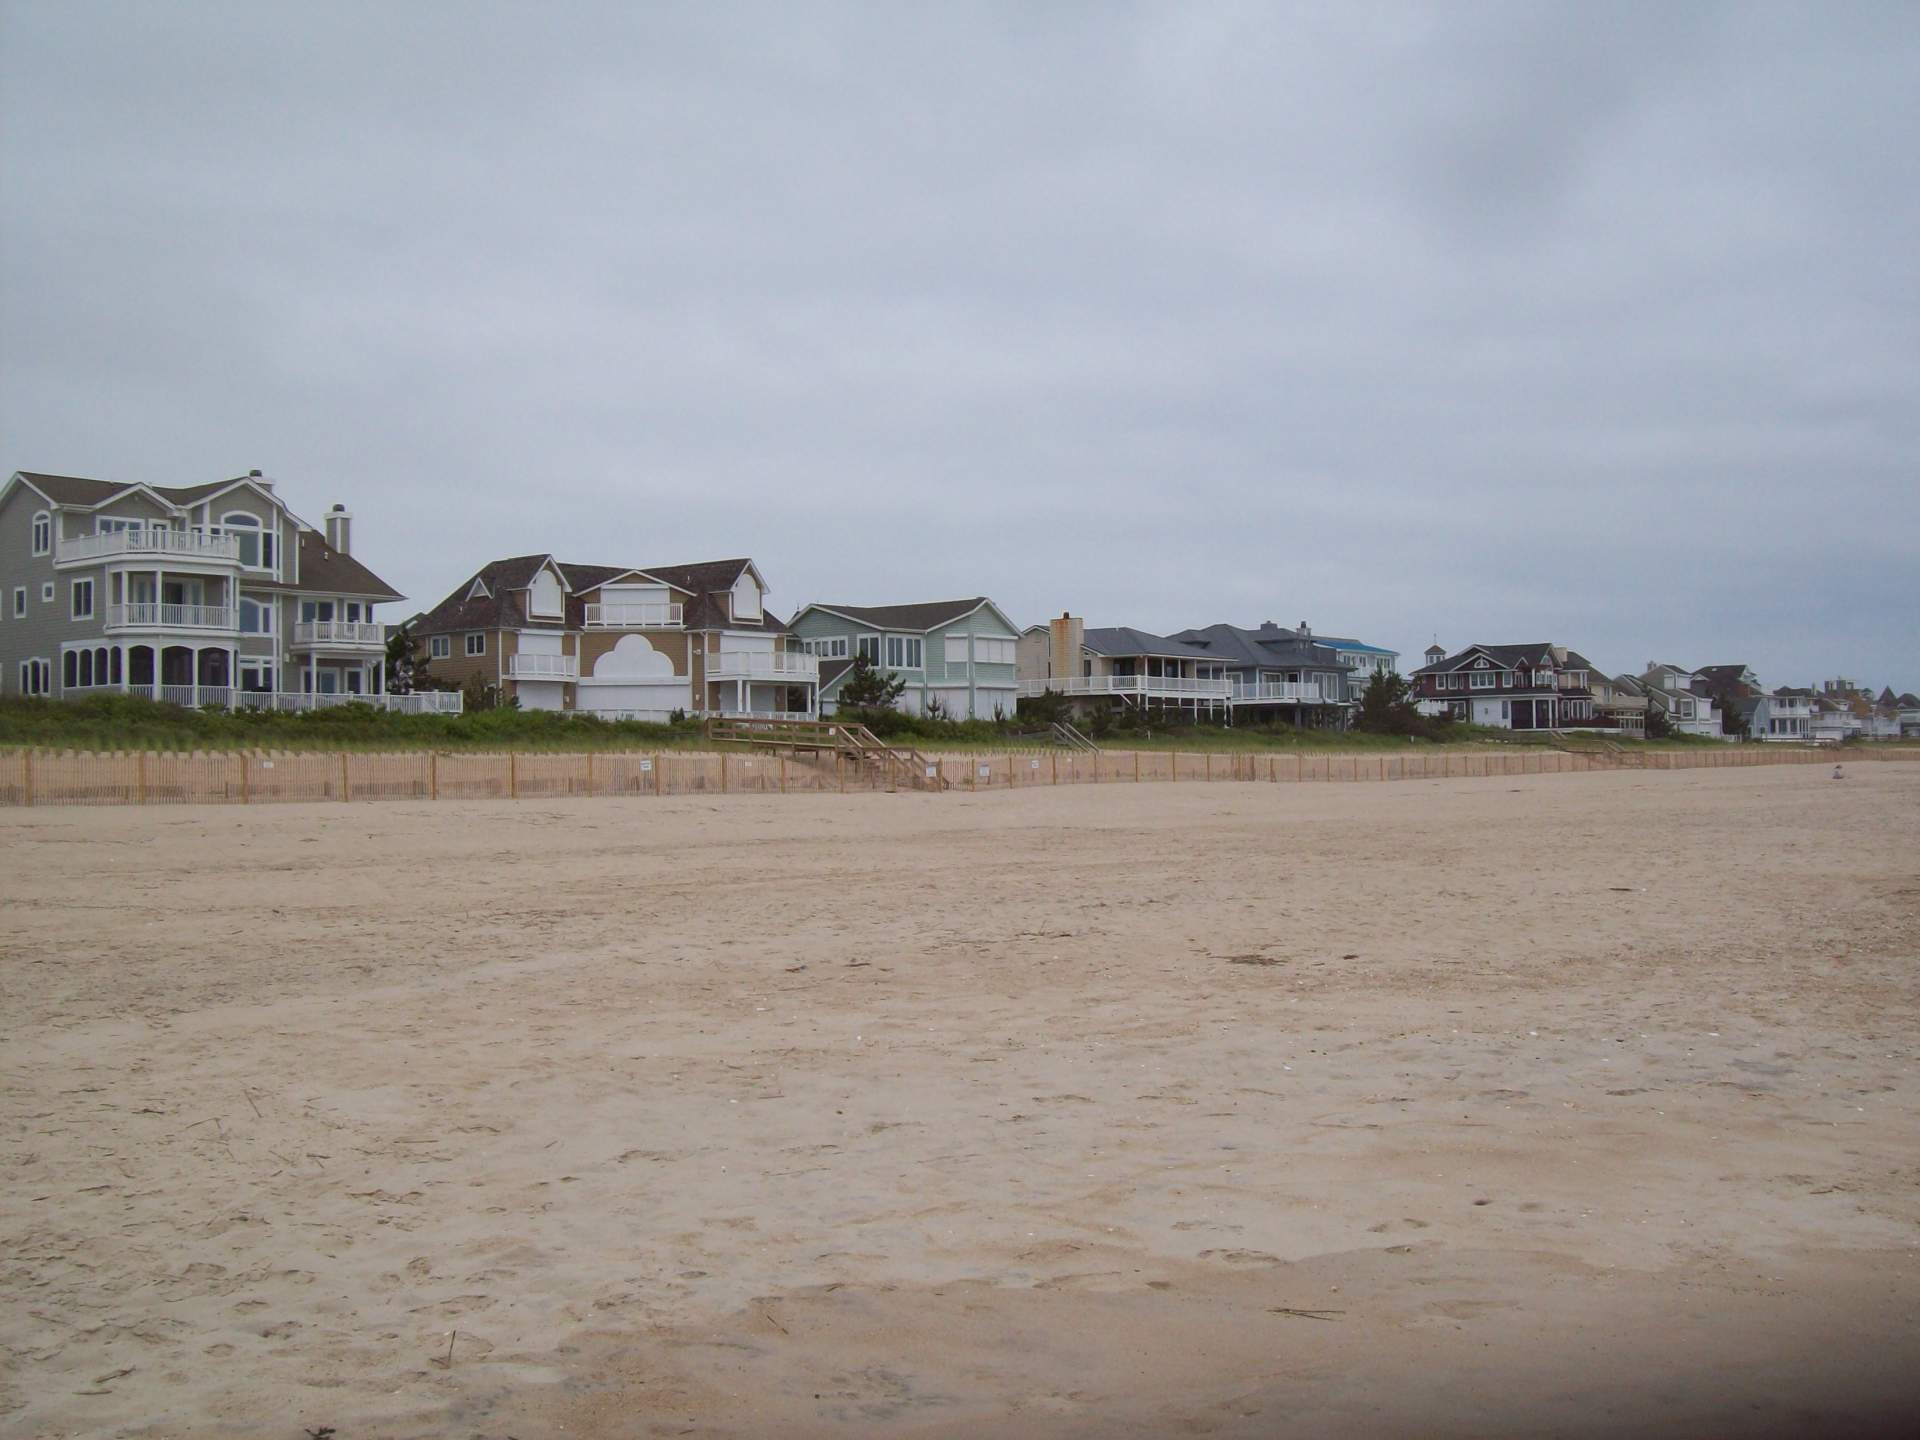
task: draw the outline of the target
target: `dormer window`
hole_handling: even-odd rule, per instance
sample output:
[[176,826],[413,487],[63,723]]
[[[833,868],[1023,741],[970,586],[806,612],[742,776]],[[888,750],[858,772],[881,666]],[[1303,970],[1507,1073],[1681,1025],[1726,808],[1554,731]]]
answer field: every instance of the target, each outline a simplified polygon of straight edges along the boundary
[[476,577],[469,589],[466,597],[468,601],[491,598],[488,590],[483,579]]
[[558,618],[564,615],[565,593],[560,583],[551,571],[543,569],[535,577],[529,589],[528,613],[532,616]]
[[742,571],[732,590],[732,614],[734,619],[760,621],[763,617],[762,591],[751,570]]

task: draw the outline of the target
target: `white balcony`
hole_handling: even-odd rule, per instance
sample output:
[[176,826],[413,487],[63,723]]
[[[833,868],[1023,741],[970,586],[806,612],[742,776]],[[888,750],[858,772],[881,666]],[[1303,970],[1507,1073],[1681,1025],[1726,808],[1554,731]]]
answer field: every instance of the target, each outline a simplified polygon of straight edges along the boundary
[[89,687],[86,694],[120,691],[134,696],[192,708],[237,708],[303,712],[360,704],[387,711],[412,714],[461,714],[464,706],[461,691],[425,692],[404,695],[380,694],[276,692],[237,690],[222,686],[179,684],[131,684],[123,686]]
[[1317,684],[1263,681],[1234,684],[1231,699],[1234,704],[1261,704],[1272,703],[1295,704],[1317,704],[1330,703]]
[[382,650],[386,642],[386,627],[379,622],[332,621],[305,621],[296,623],[293,630],[292,643],[297,648],[324,648],[358,650]]
[[1118,695],[1136,698],[1181,698],[1217,701],[1228,699],[1231,687],[1229,680],[1178,676],[1109,675],[1101,676],[1058,677],[1046,680],[1020,681],[1018,694],[1029,698],[1050,692],[1068,696]]
[[800,653],[724,652],[707,656],[707,680],[747,679],[771,680],[797,684],[817,684],[819,677],[819,661],[817,657]]
[[585,606],[584,625],[590,629],[680,628],[683,623],[683,606],[679,604],[648,604],[610,605],[593,603]]
[[524,654],[509,656],[507,672],[509,678],[521,680],[575,681],[578,677],[578,659],[572,655]]
[[239,541],[236,535],[152,527],[60,539],[55,563],[64,565],[131,557],[239,564]]
[[173,630],[238,634],[237,611],[231,607],[190,604],[139,603],[110,605],[106,609],[105,629],[109,632],[132,630]]

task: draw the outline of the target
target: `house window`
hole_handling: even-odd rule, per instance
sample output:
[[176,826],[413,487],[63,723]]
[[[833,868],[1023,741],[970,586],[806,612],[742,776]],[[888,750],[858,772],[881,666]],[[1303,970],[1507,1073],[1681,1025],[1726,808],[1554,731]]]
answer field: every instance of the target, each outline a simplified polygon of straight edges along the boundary
[[963,634],[946,636],[944,642],[944,660],[947,665],[957,665],[966,663],[969,657],[968,650],[968,637]]
[[244,567],[254,569],[271,568],[271,548],[269,538],[263,534],[260,520],[254,516],[243,512],[233,512],[223,516],[222,523],[227,533],[237,538],[240,561]]
[[90,579],[76,579],[71,584],[71,594],[70,615],[72,619],[79,620],[92,619],[94,611],[94,581]]
[[13,591],[13,602],[12,611],[14,618],[25,618],[27,603],[27,591],[25,586],[16,586]]
[[1497,689],[1498,677],[1494,671],[1475,671],[1470,674],[1469,684],[1471,689]]
[[240,631],[250,634],[271,634],[273,630],[273,607],[271,602],[263,602],[243,597],[239,604]]
[[803,642],[803,652],[825,659],[843,659],[848,657],[848,636],[816,638]]
[[40,597],[42,603],[53,603],[55,596],[55,585],[51,582],[46,582],[42,585]]
[[470,657],[475,656],[483,656],[486,652],[486,637],[484,632],[473,632],[465,635],[465,654]]
[[923,643],[920,637],[889,635],[886,639],[886,666],[891,669],[919,670],[923,667],[922,651]]
[[862,635],[857,638],[856,647],[857,658],[863,658],[874,664],[879,664],[881,640],[878,635]]
[[271,692],[274,687],[274,672],[271,664],[255,663],[242,663],[240,670],[240,683],[242,691],[253,692]]
[[445,659],[450,657],[451,651],[451,643],[450,636],[444,635],[435,635],[429,638],[429,650],[430,658],[437,659]]
[[30,659],[22,662],[19,667],[20,690],[23,694],[31,696],[44,696],[50,694],[52,689],[53,671],[51,662],[46,659]]
[[31,537],[31,552],[33,556],[44,556],[50,553],[52,532],[51,517],[49,512],[41,511],[33,515]]
[[1501,719],[1506,720],[1511,720],[1511,702],[1505,701],[1501,701]]
[[976,637],[974,641],[974,658],[977,664],[1011,664],[1016,662],[1016,641],[1007,639]]

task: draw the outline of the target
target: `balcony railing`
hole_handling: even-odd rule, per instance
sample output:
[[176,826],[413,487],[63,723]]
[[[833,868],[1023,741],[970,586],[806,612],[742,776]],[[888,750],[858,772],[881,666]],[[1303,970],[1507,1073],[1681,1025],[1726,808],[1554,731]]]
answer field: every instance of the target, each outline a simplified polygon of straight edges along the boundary
[[109,631],[130,628],[200,630],[237,632],[237,611],[231,607],[143,602],[109,605],[106,612],[106,627]]
[[124,556],[148,556],[237,563],[239,559],[239,541],[236,535],[154,527],[124,530],[79,537],[63,537],[59,542],[57,559],[61,562],[89,561]]
[[518,679],[553,680],[573,681],[577,678],[577,658],[573,656],[523,653],[510,657],[508,661],[508,677]]
[[683,622],[683,606],[679,604],[594,604],[586,604],[584,621],[586,628],[679,628]]
[[333,620],[296,622],[293,631],[293,643],[297,646],[334,645],[353,647],[384,647],[386,640],[386,628],[382,623]]
[[[304,712],[356,704],[399,713],[460,714],[464,708],[461,691],[425,692],[402,695],[378,694],[277,692],[238,690],[226,686],[178,684],[133,684],[103,688],[190,708],[238,708]],[[103,687],[95,686],[88,693],[99,693]]]
[[1221,700],[1228,699],[1231,687],[1229,680],[1177,676],[1110,675],[1106,676],[1072,676],[1019,682],[1018,693],[1029,698],[1049,692],[1070,696],[1093,695],[1117,695],[1155,698],[1165,696]]
[[799,653],[724,652],[707,658],[707,679],[766,679],[800,683],[817,683],[819,676],[819,661],[817,657]]
[[1234,704],[1278,703],[1309,704],[1328,703],[1329,699],[1317,684],[1298,682],[1281,682],[1264,681],[1258,682],[1237,683],[1233,686],[1231,698]]

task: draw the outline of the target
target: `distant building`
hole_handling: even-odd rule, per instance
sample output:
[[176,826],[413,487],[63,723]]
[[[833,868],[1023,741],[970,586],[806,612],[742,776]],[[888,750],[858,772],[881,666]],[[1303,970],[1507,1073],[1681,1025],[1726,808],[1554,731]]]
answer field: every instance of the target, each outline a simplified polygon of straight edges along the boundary
[[976,595],[965,599],[870,606],[816,603],[806,605],[794,616],[793,629],[802,646],[821,663],[821,713],[833,714],[839,704],[839,693],[857,658],[865,656],[884,675],[904,682],[898,705],[911,714],[935,709],[954,719],[991,719],[1015,714],[1017,698],[1017,648],[1020,632],[991,599]]
[[1591,662],[1575,651],[1546,642],[1512,645],[1472,645],[1452,656],[1443,652],[1413,674],[1414,696],[1423,709],[1477,725],[1520,730],[1547,730],[1594,725],[1595,699],[1590,683],[1596,672]]

